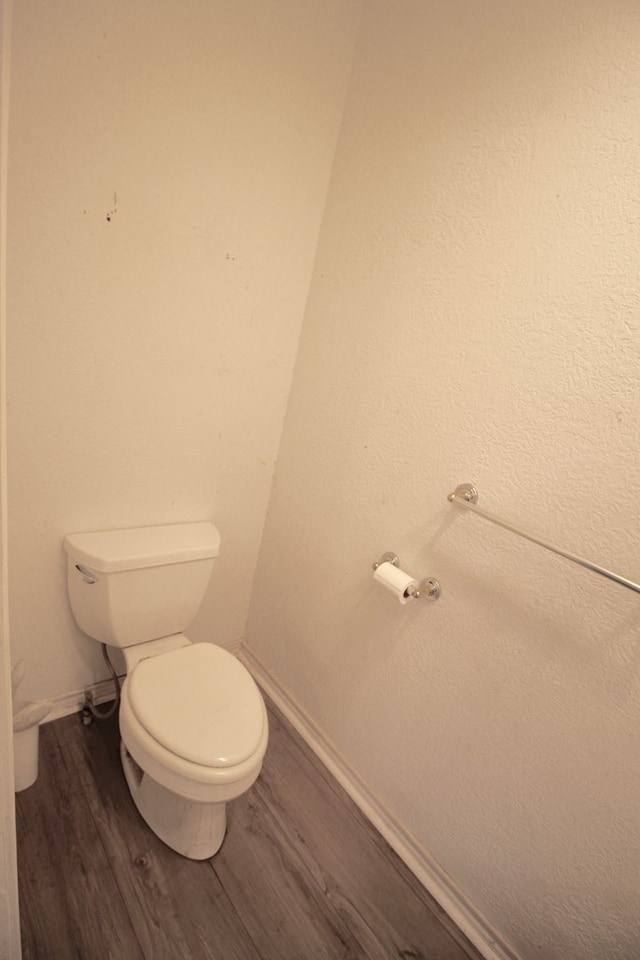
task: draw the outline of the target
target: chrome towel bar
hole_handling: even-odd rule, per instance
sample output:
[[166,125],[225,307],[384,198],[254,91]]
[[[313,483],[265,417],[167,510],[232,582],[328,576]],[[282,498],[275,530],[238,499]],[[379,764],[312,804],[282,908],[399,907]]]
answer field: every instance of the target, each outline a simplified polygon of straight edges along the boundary
[[478,496],[478,490],[471,484],[460,484],[447,498],[450,502],[466,509],[501,527],[577,564],[618,583],[640,594],[640,585],[572,553],[553,545],[530,533],[483,510],[477,506]]

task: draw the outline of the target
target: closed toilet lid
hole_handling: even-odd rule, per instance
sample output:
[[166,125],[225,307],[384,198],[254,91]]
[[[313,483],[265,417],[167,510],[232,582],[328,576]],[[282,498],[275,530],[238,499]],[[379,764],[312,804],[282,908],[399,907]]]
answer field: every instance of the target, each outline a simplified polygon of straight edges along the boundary
[[246,669],[231,653],[211,643],[198,643],[140,661],[128,677],[126,687],[129,703],[138,721],[152,737],[169,751],[189,761],[211,767],[226,767],[238,764],[249,758],[257,750],[263,731],[264,705],[257,686]]

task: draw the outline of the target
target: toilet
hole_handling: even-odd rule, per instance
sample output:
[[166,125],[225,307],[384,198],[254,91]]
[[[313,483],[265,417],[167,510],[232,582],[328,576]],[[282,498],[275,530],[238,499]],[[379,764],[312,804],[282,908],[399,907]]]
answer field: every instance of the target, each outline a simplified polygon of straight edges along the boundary
[[126,666],[120,706],[121,761],[128,786],[140,814],[154,833],[176,852],[195,860],[212,857],[222,845],[226,828],[226,804],[249,789],[259,775],[268,740],[268,721],[263,698],[248,671],[231,653],[212,643],[192,643],[185,634],[202,601],[220,546],[219,532],[212,523],[200,522],[67,535],[63,544],[67,559],[67,583],[71,607],[78,626],[93,639],[122,650]]

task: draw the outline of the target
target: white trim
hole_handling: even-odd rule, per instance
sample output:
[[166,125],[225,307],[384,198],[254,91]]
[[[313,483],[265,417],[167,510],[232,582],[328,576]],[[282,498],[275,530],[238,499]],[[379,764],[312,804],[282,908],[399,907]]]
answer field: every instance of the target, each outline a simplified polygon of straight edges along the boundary
[[[94,683],[83,688],[60,696],[53,699],[53,708],[43,722],[49,722],[81,711],[85,701],[86,692],[92,692],[94,704],[100,704],[114,699],[114,685],[113,680],[110,679]],[[120,677],[120,685],[125,677]]]
[[313,751],[422,884],[486,960],[519,960],[518,956],[499,938],[480,914],[443,870],[375,797],[344,758],[340,756],[304,710],[283,688],[266,667],[247,647],[243,646],[239,654],[239,658]]
[[12,700],[11,695],[11,662],[8,602],[7,482],[6,411],[6,341],[7,309],[6,290],[7,268],[6,250],[7,242],[7,177],[8,153],[9,76],[11,15],[11,0],[0,0],[0,306],[0,700],[2,704],[0,722],[0,955],[7,960],[19,960],[21,953],[15,819]]

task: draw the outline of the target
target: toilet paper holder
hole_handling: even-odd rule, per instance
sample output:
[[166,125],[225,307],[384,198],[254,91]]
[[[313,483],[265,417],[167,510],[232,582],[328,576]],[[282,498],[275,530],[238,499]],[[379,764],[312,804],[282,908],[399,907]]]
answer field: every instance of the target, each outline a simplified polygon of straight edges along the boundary
[[[418,581],[416,586],[410,586],[405,594],[406,599],[421,599],[436,600],[440,597],[441,591],[441,587],[439,581],[431,576]],[[399,558],[395,553],[388,551],[383,554],[380,558],[372,564],[372,570],[375,572],[382,563],[389,563],[400,570]]]

